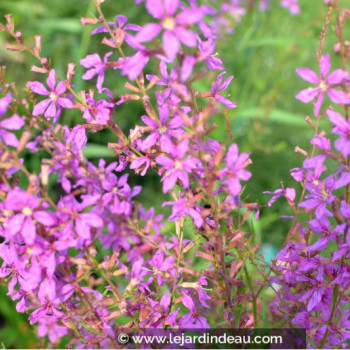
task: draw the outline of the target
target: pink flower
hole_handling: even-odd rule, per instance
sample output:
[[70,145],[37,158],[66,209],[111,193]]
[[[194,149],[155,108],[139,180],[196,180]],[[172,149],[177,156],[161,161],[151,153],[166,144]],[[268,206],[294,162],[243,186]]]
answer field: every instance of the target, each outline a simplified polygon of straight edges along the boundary
[[[16,136],[12,133],[6,130],[17,130],[21,129],[24,124],[24,122],[22,118],[16,114],[11,117],[7,118],[0,121],[0,140],[6,144],[17,148],[19,142]],[[11,102],[12,98],[10,93],[7,93],[4,97],[0,99],[0,119],[4,116]]]
[[218,75],[216,82],[213,82],[212,85],[211,91],[213,96],[217,101],[225,106],[230,109],[236,108],[236,102],[233,102],[227,99],[218,93],[224,91],[228,87],[231,82],[233,78],[233,76],[228,77],[223,83],[222,81],[223,75],[227,72],[222,72],[222,73]]
[[337,86],[341,85],[343,81],[349,77],[348,73],[340,68],[334,71],[327,77],[326,77],[330,70],[331,65],[329,53],[322,56],[320,63],[320,78],[315,72],[308,68],[299,68],[295,71],[301,78],[307,81],[319,85],[315,88],[310,88],[303,90],[296,95],[296,98],[305,103],[311,102],[313,100],[317,97],[314,109],[314,113],[316,117],[319,115],[320,110],[324,97],[325,93],[327,93],[333,103],[340,104],[350,104],[350,100],[344,92],[339,90],[333,89],[333,86]]
[[290,13],[293,15],[300,13],[300,8],[298,4],[298,0],[282,0],[281,2],[281,6],[289,9]]
[[203,15],[201,11],[195,11],[188,9],[183,10],[182,12],[175,16],[175,14],[179,6],[179,0],[146,0],[146,8],[153,17],[161,21],[161,24],[153,23],[146,24],[138,33],[135,38],[139,42],[148,42],[154,39],[161,31],[163,28],[164,32],[162,38],[164,51],[168,59],[172,62],[175,58],[180,49],[180,42],[189,47],[194,47],[197,45],[195,34],[186,27],[199,21]]
[[62,108],[73,109],[73,103],[69,98],[61,96],[66,92],[66,87],[64,82],[60,81],[55,89],[56,81],[55,74],[55,70],[53,69],[49,71],[49,75],[46,82],[50,89],[50,91],[47,90],[43,84],[37,81],[30,81],[27,83],[33,92],[40,95],[48,96],[48,98],[40,102],[34,106],[33,112],[33,116],[37,116],[41,114],[48,118],[54,117],[56,121],[59,116],[61,112]]
[[108,59],[112,54],[112,52],[109,52],[105,54],[103,61],[101,59],[99,55],[98,54],[94,54],[88,55],[84,58],[80,60],[80,64],[84,67],[90,69],[81,77],[85,80],[89,80],[92,79],[96,74],[97,76],[97,84],[96,84],[98,92],[101,93],[102,91],[102,86],[104,81],[104,77],[105,71],[108,67]]

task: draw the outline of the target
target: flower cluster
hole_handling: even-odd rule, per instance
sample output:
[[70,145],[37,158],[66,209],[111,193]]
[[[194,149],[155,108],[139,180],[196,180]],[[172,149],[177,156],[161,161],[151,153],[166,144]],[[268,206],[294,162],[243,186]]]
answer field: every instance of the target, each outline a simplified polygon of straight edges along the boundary
[[[295,190],[291,188],[276,190],[269,204],[280,196],[285,196],[294,213],[293,220],[286,245],[277,255],[272,268],[275,275],[270,282],[281,287],[276,292],[276,298],[273,303],[274,312],[288,321],[292,326],[306,329],[310,348],[332,348],[345,346],[350,338],[350,334],[348,330],[350,326],[348,304],[349,298],[346,292],[350,284],[347,260],[350,256],[349,223],[350,214],[349,195],[350,174],[349,163],[350,146],[349,139],[350,122],[349,124],[350,87],[348,83],[349,73],[344,69],[337,69],[330,74],[330,54],[319,55],[320,76],[308,68],[297,68],[297,74],[305,80],[318,86],[304,90],[297,94],[296,98],[306,103],[316,99],[314,114],[317,119],[316,125],[311,119],[307,118],[308,123],[314,130],[314,136],[311,140],[313,148],[311,153],[298,149],[305,157],[302,168],[295,168],[290,171],[294,180],[302,184],[303,191],[299,200],[295,200]],[[334,142],[329,139],[324,131],[319,130],[319,120],[324,117],[331,123]],[[326,92],[334,106],[323,111],[322,105]],[[334,110],[340,106],[341,113]]]
[[[246,282],[238,276],[244,266],[235,264],[242,251],[255,255],[249,242],[241,239],[244,235],[243,226],[254,211],[258,217],[258,204],[245,202],[241,197],[243,185],[252,175],[246,168],[250,164],[249,153],[240,153],[237,144],[228,145],[214,140],[210,135],[216,126],[211,119],[219,112],[236,107],[236,102],[231,101],[229,88],[234,76],[226,75],[223,62],[215,53],[216,37],[210,26],[213,16],[208,6],[198,6],[192,1],[187,5],[179,1],[147,0],[143,4],[152,21],[142,26],[127,23],[126,16],[118,15],[114,23],[106,21],[99,3],[95,3],[100,19],[82,18],[82,24],[100,24],[91,35],[110,35],[101,42],[110,49],[103,59],[96,53],[90,53],[79,62],[87,71],[79,78],[96,84],[96,89],[76,92],[74,88],[75,68],[73,64],[68,65],[66,80],[61,79],[45,58],[39,56],[40,44],[35,50],[42,66],[32,68],[35,72],[46,75],[46,86],[38,80],[27,82],[30,92],[26,100],[12,99],[10,91],[0,100],[1,118],[16,108],[25,110],[22,117],[16,114],[0,122],[1,143],[0,226],[0,256],[2,260],[0,275],[9,284],[8,295],[17,302],[17,312],[30,312],[30,324],[38,324],[38,336],[48,336],[53,344],[66,334],[71,334],[73,346],[90,348],[94,343],[104,348],[116,347],[117,332],[124,318],[132,329],[167,327],[206,328],[211,326],[209,317],[213,305],[221,305],[215,312],[229,327],[238,322],[243,328],[255,323],[248,311],[243,311],[241,319],[234,320],[232,307],[244,301],[248,306],[253,299],[245,293]],[[143,188],[130,185],[127,171],[133,171],[141,176],[158,173],[164,195],[163,206],[170,206],[171,214],[166,220],[175,223],[170,229],[165,226],[163,216],[153,208],[146,208],[136,199]],[[115,141],[105,145],[115,151],[116,162],[108,163],[102,158],[96,164],[85,157],[84,152],[89,144],[89,134],[103,131],[113,133]],[[122,104],[141,103],[144,111],[137,124],[127,134],[118,124],[115,115]],[[21,157],[23,151],[44,154],[39,173],[31,173],[26,162]],[[107,71],[127,80],[125,87],[128,93],[118,95],[108,88]],[[79,111],[85,123],[74,125],[72,129],[64,124],[64,116],[72,110]],[[203,71],[210,75],[212,89],[199,91],[193,88],[193,81],[203,78]],[[0,28],[13,36],[23,49],[31,50],[13,30],[12,18],[7,15],[7,25]],[[146,75],[142,72],[149,61],[155,62],[160,71]],[[16,177],[18,172],[28,179],[27,183],[19,184]],[[194,268],[202,260],[210,263],[206,269]],[[234,257],[233,262],[224,262],[227,255]],[[20,140],[10,130],[19,130]],[[126,46],[133,54],[127,56],[124,52]],[[5,83],[5,92],[10,88]]]
[[[350,209],[350,125],[349,121],[350,87],[344,52],[342,68],[330,72],[330,54],[317,53],[320,75],[307,68],[296,69],[298,76],[317,86],[302,91],[295,96],[305,104],[315,100],[314,112],[317,123],[307,118],[308,123],[314,130],[311,153],[297,148],[306,158],[302,167],[292,169],[291,175],[304,188],[298,201],[296,189],[289,187],[270,192],[269,207],[280,197],[286,198],[293,212],[291,228],[284,246],[270,265],[259,252],[250,223],[259,218],[259,204],[246,200],[245,183],[253,176],[247,168],[251,163],[249,152],[241,152],[235,142],[220,142],[213,137],[214,117],[219,118],[237,106],[229,94],[233,76],[225,72],[225,63],[216,52],[216,43],[225,28],[229,33],[250,9],[253,2],[240,0],[223,1],[219,9],[190,0],[135,0],[146,12],[150,21],[142,26],[129,23],[125,15],[117,15],[114,21],[107,21],[101,7],[102,1],[94,1],[99,18],[81,18],[82,25],[97,25],[90,33],[101,38],[108,51],[103,58],[96,52],[79,59],[85,73],[80,77],[76,76],[74,64],[68,64],[66,79],[61,79],[47,58],[40,56],[40,38],[36,37],[36,46],[34,50],[23,41],[21,33],[15,32],[11,16],[6,16],[7,24],[1,26],[17,43],[9,48],[34,53],[40,65],[31,68],[46,78],[46,86],[38,80],[27,82],[28,90],[24,99],[19,98],[14,86],[3,82],[0,102],[0,279],[8,284],[8,295],[17,302],[16,308],[19,313],[29,312],[30,324],[37,324],[38,335],[56,344],[65,334],[71,337],[69,345],[78,348],[117,348],[117,333],[122,327],[134,330],[165,327],[208,328],[219,324],[229,328],[251,328],[260,324],[261,290],[270,288],[277,295],[272,304],[272,317],[284,319],[283,326],[306,328],[310,347],[339,347],[349,339],[349,317],[348,304],[350,241],[349,235]],[[132,185],[130,174],[141,182],[143,176],[158,176],[162,189],[162,206],[170,209],[166,217],[153,207],[147,208],[140,202],[141,185]],[[105,147],[113,151],[115,160],[108,163],[103,157],[95,162],[86,157],[91,133],[103,132],[114,138]],[[130,104],[143,108],[136,123],[127,131],[117,117],[119,109]],[[39,172],[29,170],[27,153],[40,153]],[[71,129],[65,123],[65,117],[72,110],[81,115],[83,123],[75,123]],[[321,118],[327,118],[332,125],[333,143],[319,127]],[[294,14],[299,12],[298,0],[282,0],[280,4]],[[75,79],[87,80],[94,87],[88,90],[76,91]],[[117,80],[125,82],[123,93],[117,93],[112,84]],[[267,8],[269,1],[255,1],[262,11]],[[334,104],[324,110],[326,94]],[[345,45],[338,27],[340,47]],[[205,84],[195,84],[205,78]]]

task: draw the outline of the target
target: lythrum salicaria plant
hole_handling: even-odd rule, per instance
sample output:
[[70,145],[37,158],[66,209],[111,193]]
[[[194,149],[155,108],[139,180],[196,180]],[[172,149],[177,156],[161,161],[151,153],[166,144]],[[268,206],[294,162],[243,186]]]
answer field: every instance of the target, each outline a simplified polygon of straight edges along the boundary
[[[259,204],[249,201],[243,185],[251,178],[249,153],[241,152],[230,133],[231,144],[216,141],[211,135],[217,126],[212,119],[220,114],[223,119],[236,104],[226,90],[235,80],[224,71],[224,64],[216,52],[216,40],[230,31],[233,17],[235,26],[254,4],[265,10],[269,1],[224,1],[220,9],[194,1],[154,0],[135,1],[149,13],[149,22],[143,25],[133,24],[121,13],[112,22],[106,19],[101,1],[93,0],[99,16],[81,19],[81,24],[93,26],[91,34],[99,36],[109,51],[104,56],[93,52],[81,58],[80,63],[85,70],[82,76],[76,76],[74,64],[68,63],[66,77],[59,77],[48,58],[41,56],[41,37],[36,35],[34,47],[25,41],[21,32],[16,32],[10,14],[0,28],[12,37],[8,50],[25,50],[36,58],[38,63],[32,67],[33,77],[23,98],[13,84],[6,83],[4,67],[1,72],[2,92],[0,103],[0,236],[1,277],[8,285],[8,295],[17,302],[17,312],[28,312],[31,325],[37,324],[38,335],[54,343],[65,335],[70,335],[70,347],[118,347],[117,334],[123,328],[132,329],[177,327],[188,328],[252,328],[261,326],[260,314],[263,291],[269,289],[275,294],[269,318],[281,327],[306,328],[310,347],[336,347],[346,343],[349,336],[348,288],[350,275],[347,260],[350,241],[348,236],[350,175],[349,162],[349,76],[345,68],[349,55],[342,32],[350,11],[339,7],[338,0],[331,3],[317,54],[319,73],[301,67],[296,72],[312,86],[295,96],[304,103],[315,102],[314,117],[306,120],[315,131],[311,152],[296,149],[306,157],[302,168],[292,169],[292,176],[303,185],[299,201],[293,188],[283,188],[275,191],[269,205],[278,197],[285,196],[293,211],[291,228],[285,245],[270,265],[260,253],[248,221],[259,219]],[[149,173],[158,174],[165,200],[163,206],[171,208],[171,215],[165,218],[154,208],[145,208],[138,198],[142,188],[127,181],[131,170],[141,177]],[[90,135],[107,129],[113,133],[115,140],[105,146],[115,151],[115,162],[107,163],[103,158],[94,164],[83,155]],[[331,14],[336,11],[338,43],[334,47],[342,59],[342,67],[331,71],[329,54],[323,52]],[[142,105],[143,111],[136,126],[127,132],[118,123],[118,109],[124,104]],[[23,155],[27,152],[42,152],[40,172],[30,172]],[[122,94],[106,88],[107,72],[125,83]],[[337,137],[333,145],[319,126],[321,118],[328,118]],[[63,115],[79,110],[84,121],[69,127],[63,123]],[[74,83],[80,79],[94,81],[96,89],[77,91]],[[298,2],[284,0],[280,3],[294,14],[299,12]],[[195,83],[209,76],[212,88],[200,91]],[[325,108],[328,95],[333,105]],[[59,196],[52,188],[59,185]],[[173,222],[169,233],[168,223]]]

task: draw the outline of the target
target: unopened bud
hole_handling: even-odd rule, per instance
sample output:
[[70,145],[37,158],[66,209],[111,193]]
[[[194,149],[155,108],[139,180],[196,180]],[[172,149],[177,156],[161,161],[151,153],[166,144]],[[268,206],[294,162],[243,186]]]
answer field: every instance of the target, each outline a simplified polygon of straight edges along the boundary
[[158,82],[159,78],[155,76],[154,76],[150,83],[147,85],[146,90],[146,91],[154,87],[154,85]]
[[305,156],[308,156],[308,153],[304,150],[302,149],[298,146],[296,146],[294,151],[297,153],[299,153]]
[[67,76],[67,80],[68,84],[71,84],[73,78],[75,74],[75,64],[73,63],[68,63]]
[[6,26],[9,31],[13,31],[14,28],[13,23],[12,15],[10,14],[8,14],[4,16],[6,18],[7,24]]
[[23,42],[23,40],[22,33],[18,31],[18,32],[15,33],[16,40],[17,42],[22,44]]
[[17,45],[7,44],[6,45],[6,50],[13,51],[18,51],[22,50],[22,47]]
[[310,117],[308,115],[305,119],[305,120],[314,130],[315,126]]
[[102,43],[108,46],[113,48],[117,48],[117,46],[111,41],[105,37],[104,37],[102,41]]
[[139,89],[128,82],[124,85],[124,88],[132,91],[137,93],[141,91]]
[[41,171],[40,176],[42,185],[46,187],[48,185],[49,181],[49,174],[50,166],[43,164],[41,166]]
[[31,134],[25,131],[24,131],[21,136],[20,141],[19,139],[19,144],[17,148],[18,152],[21,152],[25,147],[27,143],[30,139],[31,138]]
[[133,94],[126,94],[121,96],[123,97],[125,101],[135,100],[136,101],[141,99],[140,96]]
[[94,18],[88,18],[82,17],[80,20],[81,25],[85,26],[86,25],[93,25],[99,23],[99,20],[98,20]]
[[107,267],[107,268],[109,271],[112,270],[119,255],[119,252],[117,251],[115,251],[112,255],[108,262]]
[[31,71],[34,72],[42,74],[44,74],[48,72],[48,69],[47,68],[39,67],[38,67],[34,65],[31,67]]
[[42,66],[42,67],[49,68],[48,61],[49,60],[45,57],[44,57],[42,58],[41,58],[40,62]]
[[41,48],[41,37],[40,35],[36,35],[35,38],[35,45],[34,52],[39,55]]

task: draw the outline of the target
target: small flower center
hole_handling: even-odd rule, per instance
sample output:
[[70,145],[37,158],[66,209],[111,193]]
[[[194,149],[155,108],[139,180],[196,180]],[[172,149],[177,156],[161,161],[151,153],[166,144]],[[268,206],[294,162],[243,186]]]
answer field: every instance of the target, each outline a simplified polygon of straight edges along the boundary
[[55,93],[51,92],[49,96],[50,99],[56,101],[58,97]]
[[326,91],[327,90],[327,86],[326,82],[322,81],[321,80],[319,87],[320,85],[321,90]]
[[174,165],[175,169],[182,169],[182,163],[178,160],[176,160]]
[[163,21],[163,25],[164,29],[172,31],[175,27],[175,22],[174,18],[169,17],[167,18]]
[[22,213],[27,216],[31,216],[32,214],[32,209],[26,206],[26,207],[23,208]]
[[159,132],[160,134],[164,134],[167,130],[166,126],[163,126],[159,128]]

